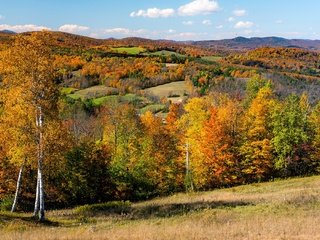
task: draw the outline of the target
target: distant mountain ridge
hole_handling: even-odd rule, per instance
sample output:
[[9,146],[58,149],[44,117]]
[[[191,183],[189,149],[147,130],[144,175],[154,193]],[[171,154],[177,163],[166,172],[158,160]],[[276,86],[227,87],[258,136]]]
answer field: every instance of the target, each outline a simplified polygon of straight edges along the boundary
[[287,39],[279,37],[255,37],[249,38],[241,37],[237,37],[232,39],[217,40],[197,41],[192,41],[188,43],[198,46],[213,48],[228,48],[234,50],[248,50],[266,46],[273,47],[284,47],[293,48],[291,47],[302,48],[312,50],[320,50],[320,40],[296,39]]
[[[254,37],[250,38],[242,37],[238,37],[231,39],[213,40],[191,41],[178,41],[161,39],[155,40],[137,37],[130,37],[119,39],[114,38],[98,39],[90,37],[73,34],[62,32],[52,32],[57,40],[61,42],[68,42],[68,45],[84,45],[82,44],[93,46],[108,44],[128,45],[137,46],[142,44],[151,45],[156,45],[169,44],[180,45],[182,44],[215,50],[232,51],[243,51],[255,49],[261,47],[274,47],[297,48],[301,48],[316,51],[320,51],[320,40],[298,39],[288,39],[274,36],[270,37]],[[0,30],[0,40],[7,39],[17,34],[28,34],[31,32],[20,33],[16,33],[10,30]]]
[[7,34],[16,34],[16,32],[9,30],[3,29],[5,30],[0,30],[0,33]]

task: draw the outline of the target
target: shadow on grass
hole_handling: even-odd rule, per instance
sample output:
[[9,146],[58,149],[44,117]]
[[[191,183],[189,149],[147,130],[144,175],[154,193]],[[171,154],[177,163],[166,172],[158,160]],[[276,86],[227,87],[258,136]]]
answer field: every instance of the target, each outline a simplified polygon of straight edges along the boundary
[[235,208],[241,206],[251,206],[255,204],[251,202],[235,201],[196,201],[198,202],[186,203],[160,204],[152,204],[144,206],[139,206],[131,208],[130,217],[132,219],[147,219],[155,217],[159,217],[164,218],[170,217],[187,214],[193,212],[209,209]]
[[176,203],[171,203],[163,204],[159,203],[131,206],[114,207],[97,211],[97,209],[90,211],[82,211],[74,216],[80,219],[85,219],[95,217],[112,217],[124,219],[129,219],[134,220],[156,218],[154,217],[166,218],[190,213],[204,210],[209,209],[213,209],[232,208],[244,206],[251,206],[255,204],[251,202],[237,201],[196,201],[198,202]]
[[59,226],[59,223],[47,219],[43,221],[39,221],[38,218],[37,218],[33,216],[28,216],[25,214],[19,213],[1,212],[0,213],[0,223],[9,223],[14,222],[18,220],[25,223],[30,224],[40,225],[44,226],[57,227]]
[[[251,206],[255,203],[240,201],[197,201],[197,202],[156,204],[136,205],[126,206],[122,208],[111,208],[106,210],[96,211],[88,211],[80,213],[74,213],[68,215],[68,219],[74,220],[77,224],[82,223],[89,223],[94,220],[95,217],[108,217],[117,219],[135,220],[157,218],[166,218],[183,215],[208,209],[225,209],[239,207]],[[40,222],[37,218],[21,213],[0,212],[0,224],[9,224],[18,221],[30,225],[54,227],[59,227],[61,226],[68,227],[76,226],[73,224],[68,224],[47,220]]]

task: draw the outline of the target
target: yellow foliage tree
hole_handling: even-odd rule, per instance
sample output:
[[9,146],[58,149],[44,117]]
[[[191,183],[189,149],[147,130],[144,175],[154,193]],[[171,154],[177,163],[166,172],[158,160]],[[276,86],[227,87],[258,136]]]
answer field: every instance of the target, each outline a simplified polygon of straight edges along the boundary
[[271,109],[274,104],[272,97],[272,90],[268,87],[264,87],[259,90],[257,96],[253,99],[244,119],[244,137],[245,141],[243,145],[241,146],[240,151],[243,157],[242,162],[242,171],[247,181],[262,180],[268,176],[273,166],[273,158],[272,151],[270,121],[271,123]]
[[7,144],[9,150],[7,154],[14,162],[21,164],[26,160],[32,160],[37,159],[38,170],[35,208],[34,215],[39,214],[40,221],[45,220],[44,209],[44,187],[42,166],[46,157],[45,152],[47,128],[50,124],[51,119],[55,119],[57,115],[58,87],[55,81],[55,72],[50,48],[48,47],[50,39],[50,34],[46,32],[34,33],[29,36],[17,36],[13,46],[6,50],[0,60],[0,71],[3,79],[1,88],[2,90],[3,112],[1,115],[1,127],[6,129],[4,142],[1,144]]
[[190,174],[193,176],[186,176],[186,187],[190,187],[194,184],[197,189],[201,189],[206,183],[204,164],[204,155],[201,149],[202,142],[202,138],[204,123],[209,119],[210,115],[210,110],[209,112],[210,104],[207,98],[192,98],[184,107],[185,112],[182,116],[177,122],[177,124],[182,132],[184,137],[181,138],[180,147],[180,151],[183,153],[185,148],[187,148],[186,155],[190,155],[190,160],[184,153],[181,157],[186,159],[186,175]]

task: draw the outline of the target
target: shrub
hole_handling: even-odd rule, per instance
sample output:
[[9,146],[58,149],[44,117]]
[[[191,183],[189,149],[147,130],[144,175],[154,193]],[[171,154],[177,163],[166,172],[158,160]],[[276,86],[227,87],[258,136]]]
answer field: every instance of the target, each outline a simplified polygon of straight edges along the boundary
[[0,211],[10,211],[13,203],[13,196],[9,195],[7,196],[6,196],[1,200],[0,205]]

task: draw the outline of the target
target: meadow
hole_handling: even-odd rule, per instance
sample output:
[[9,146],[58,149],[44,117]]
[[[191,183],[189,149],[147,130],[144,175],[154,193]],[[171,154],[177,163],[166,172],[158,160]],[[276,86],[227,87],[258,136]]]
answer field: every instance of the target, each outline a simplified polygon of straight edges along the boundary
[[118,47],[116,48],[112,48],[113,51],[120,53],[124,53],[132,55],[134,55],[142,53],[146,51],[146,49],[141,47]]
[[313,177],[299,178],[263,183],[258,183],[207,192],[180,193],[167,197],[136,203],[121,202],[117,205],[89,205],[72,209],[49,211],[47,215],[47,221],[40,223],[32,218],[30,213],[16,213],[0,212],[0,232],[2,240],[15,239],[28,239],[33,240],[44,239],[133,239],[231,239],[303,239],[307,240],[320,238],[319,226],[320,222],[320,176]]
[[176,55],[174,56],[179,57],[183,58],[187,56],[184,55],[173,51],[164,50],[160,50],[162,51],[150,52],[152,53],[147,53],[144,55],[157,56],[169,56]]
[[[118,93],[118,91],[116,88],[108,87],[101,85],[96,85],[98,86],[94,86],[87,88],[71,92],[70,94],[67,94],[67,96],[73,99],[82,99],[80,100],[92,99],[101,97],[109,95],[114,95]],[[68,93],[67,91],[71,89],[72,91],[72,88],[66,88],[62,91]]]
[[147,88],[144,91],[151,94],[159,97],[160,98],[166,97],[167,98],[173,102],[178,102],[183,100],[188,92],[187,86],[185,81],[177,81],[179,82],[174,82],[161,85],[155,87]]
[[201,59],[211,62],[217,62],[223,59],[221,58],[223,57],[217,56],[203,56],[205,57],[201,57]]

